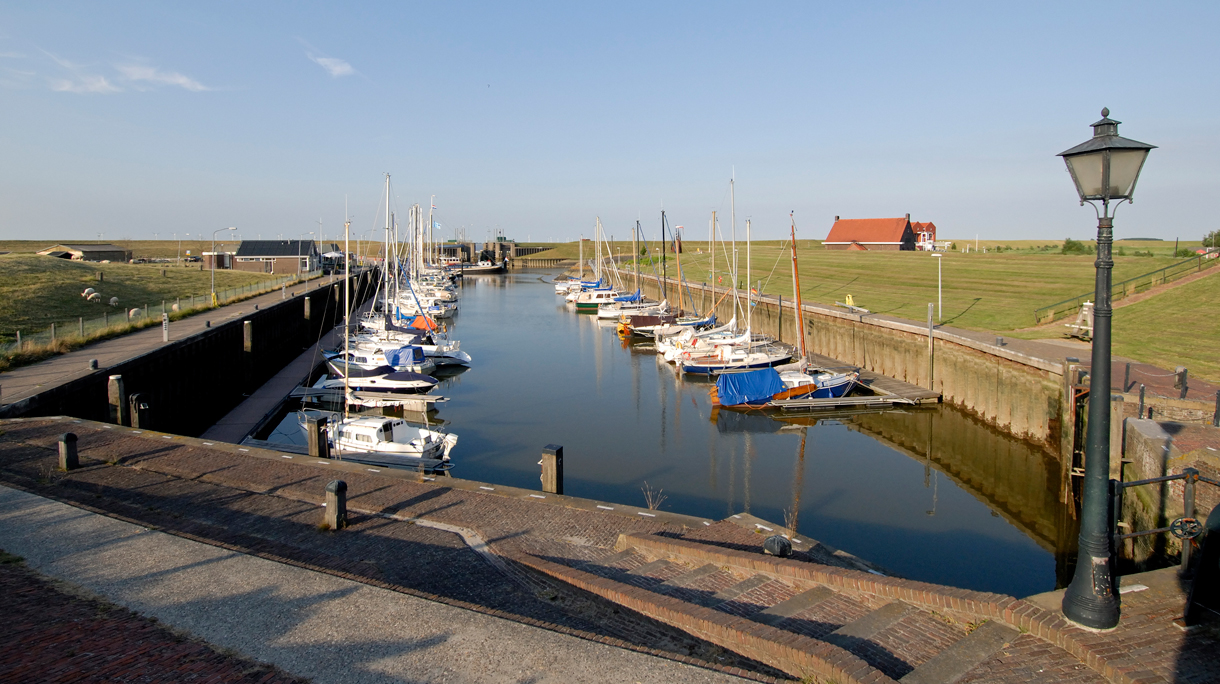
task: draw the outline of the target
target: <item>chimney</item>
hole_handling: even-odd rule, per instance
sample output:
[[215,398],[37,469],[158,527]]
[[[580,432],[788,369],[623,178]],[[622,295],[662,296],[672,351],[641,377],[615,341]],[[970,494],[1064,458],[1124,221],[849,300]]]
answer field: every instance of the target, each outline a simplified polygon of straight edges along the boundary
[[835,222],[838,222],[840,219],[839,215],[836,215],[835,218]]
[[905,216],[906,219],[909,223],[910,218],[910,214],[908,212]]

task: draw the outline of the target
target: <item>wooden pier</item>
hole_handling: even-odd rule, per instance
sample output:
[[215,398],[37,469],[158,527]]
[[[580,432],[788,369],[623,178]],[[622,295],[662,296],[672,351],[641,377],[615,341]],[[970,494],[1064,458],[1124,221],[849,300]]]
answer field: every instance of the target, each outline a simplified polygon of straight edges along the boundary
[[[873,396],[851,396],[838,399],[795,399],[772,402],[775,406],[786,409],[832,408],[842,406],[863,406],[886,407],[896,405],[917,405],[942,402],[941,393],[867,370],[860,370],[859,384],[872,392]],[[830,357],[808,352],[807,357],[812,364],[827,369],[846,369],[855,367]]]

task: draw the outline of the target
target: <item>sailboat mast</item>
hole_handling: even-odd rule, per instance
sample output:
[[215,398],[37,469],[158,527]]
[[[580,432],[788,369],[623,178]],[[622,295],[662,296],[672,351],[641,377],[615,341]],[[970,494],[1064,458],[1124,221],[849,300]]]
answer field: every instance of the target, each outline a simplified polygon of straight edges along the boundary
[[715,276],[715,238],[716,216],[716,211],[713,209],[710,226],[709,235],[709,250],[711,254],[709,273],[709,279],[712,289],[712,301],[715,302],[715,287],[716,283]]
[[640,293],[639,268],[638,234],[640,227],[638,219],[633,232],[633,260],[635,264],[635,276],[634,281],[636,293]]
[[[345,218],[345,241],[344,246],[345,276],[344,299],[344,360],[350,359],[350,254],[350,221]],[[347,397],[349,386],[348,373],[344,372],[344,392],[343,396],[344,420],[348,417]]]
[[748,218],[746,222],[747,242],[747,276],[746,280],[747,298],[747,331],[751,328],[753,301],[751,279],[751,222]]
[[797,265],[797,255],[794,219],[790,213],[790,218],[792,222],[791,232],[792,270],[794,293],[795,313],[798,347],[801,363],[805,362],[806,358],[805,339],[803,320],[802,302],[799,281],[799,273]]
[[429,259],[435,265],[438,261],[438,256],[436,253],[436,245],[433,231],[434,227],[433,216],[435,195],[430,196],[430,207],[428,215],[428,227]]
[[741,309],[738,290],[739,282],[739,275],[738,252],[736,245],[735,232],[735,179],[731,177],[730,185],[731,225],[732,273],[733,285],[734,307],[735,313],[740,313]]
[[682,271],[680,263],[681,247],[681,240],[680,235],[675,230],[670,232],[674,240],[674,247],[677,273],[678,309],[679,315],[682,314],[684,305],[683,290],[682,286],[683,282]]
[[584,273],[583,250],[583,234],[581,234],[578,241],[579,251],[580,274],[580,278],[583,282],[584,278]]
[[667,248],[666,243],[666,215],[664,209],[661,212],[661,240],[662,262],[663,271],[662,290],[663,298],[667,299],[667,278],[666,255]]
[[383,271],[383,277],[385,304],[383,311],[383,315],[387,321],[391,319],[390,309],[391,305],[391,300],[389,283],[391,264],[390,215],[390,176],[387,172],[385,184],[385,241]]

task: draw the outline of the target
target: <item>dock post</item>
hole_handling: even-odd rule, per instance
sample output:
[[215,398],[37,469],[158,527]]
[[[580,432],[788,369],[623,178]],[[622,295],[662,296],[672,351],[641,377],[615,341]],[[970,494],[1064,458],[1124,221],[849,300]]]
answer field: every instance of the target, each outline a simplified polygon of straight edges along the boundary
[[77,448],[77,436],[72,432],[60,434],[58,443],[59,455],[59,466],[62,471],[70,471],[79,468],[79,460]]
[[324,459],[330,457],[329,450],[329,445],[326,434],[327,419],[324,417],[310,418],[307,421],[307,429],[308,451],[310,456]]
[[304,320],[309,321],[311,318],[311,301],[310,297],[306,296],[303,298],[304,304]]
[[253,351],[253,330],[252,321],[247,319],[243,321],[243,352],[250,355]]
[[326,486],[325,507],[325,524],[329,529],[338,530],[348,526],[346,505],[347,485],[343,480],[333,480]]
[[562,445],[548,444],[543,449],[541,462],[542,468],[541,478],[543,491],[559,495],[563,495],[563,449]]
[[129,421],[126,395],[122,375],[111,375],[108,379],[108,397],[110,422],[119,425],[128,425]]
[[1188,391],[1188,371],[1186,367],[1178,366],[1175,370],[1175,376],[1174,388],[1180,390],[1180,399],[1185,399]]
[[149,412],[149,405],[143,401],[141,393],[134,393],[129,396],[129,414],[131,423],[131,427],[136,428],[149,429],[151,426]]
[[928,310],[927,324],[928,334],[928,370],[929,374],[928,381],[928,388],[934,391],[934,338],[933,317],[934,307],[933,303],[928,303]]

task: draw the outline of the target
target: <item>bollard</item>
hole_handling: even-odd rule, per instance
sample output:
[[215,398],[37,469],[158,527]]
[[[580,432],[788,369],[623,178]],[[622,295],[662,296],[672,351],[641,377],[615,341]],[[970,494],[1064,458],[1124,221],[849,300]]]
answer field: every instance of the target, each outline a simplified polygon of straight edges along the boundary
[[347,484],[341,480],[333,480],[326,487],[325,517],[324,522],[329,529],[338,530],[346,527],[348,523],[346,506]]
[[127,401],[122,375],[111,375],[108,379],[108,397],[110,422],[117,425],[129,425]]
[[541,462],[542,468],[541,478],[543,491],[559,495],[563,495],[563,449],[562,445],[548,444],[543,449]]
[[209,321],[205,321],[205,328],[210,328],[211,326],[211,322]]
[[1145,392],[1146,388],[1144,384],[1140,384],[1139,401],[1139,407],[1137,413],[1137,418],[1143,418],[1145,413]]
[[151,424],[149,412],[149,405],[143,401],[140,393],[134,393],[129,396],[129,414],[131,421],[131,428],[147,429],[151,428]]
[[79,468],[79,460],[77,448],[77,436],[72,432],[60,434],[58,443],[59,455],[59,466],[62,471],[70,471]]
[[243,320],[243,351],[246,353],[252,353],[253,349],[253,330],[252,321],[248,320]]
[[286,286],[282,284],[281,289],[281,300],[286,299]]
[[1180,399],[1185,399],[1188,391],[1188,371],[1186,367],[1179,366],[1175,370],[1175,376],[1174,389],[1180,389]]
[[162,313],[162,324],[163,342],[169,342],[169,317],[167,313]]
[[312,418],[307,418],[307,430],[308,452],[310,456],[323,459],[330,458],[329,447],[326,428],[327,420],[325,417]]
[[1127,392],[1130,387],[1131,364],[1129,361],[1126,365],[1122,392]]
[[304,320],[311,320],[311,301],[309,297],[304,297]]
[[90,359],[88,363],[88,370],[98,370],[98,359]]
[[786,538],[780,535],[774,535],[767,538],[764,543],[764,553],[780,557],[787,557],[791,554],[792,548],[791,542]]
[[996,346],[1003,347],[1005,346],[1005,341],[1003,337],[1001,336],[996,336]]

